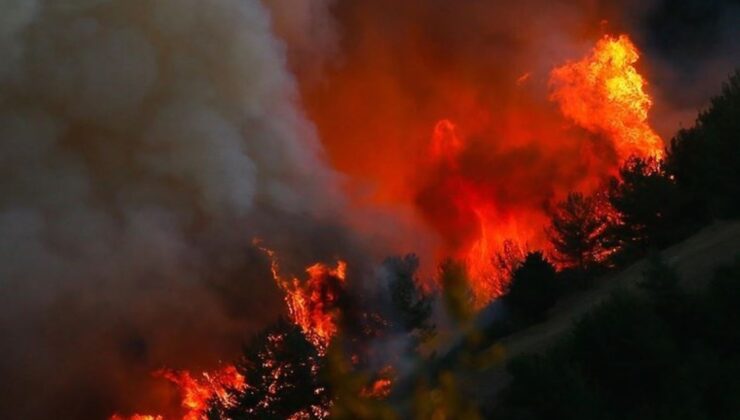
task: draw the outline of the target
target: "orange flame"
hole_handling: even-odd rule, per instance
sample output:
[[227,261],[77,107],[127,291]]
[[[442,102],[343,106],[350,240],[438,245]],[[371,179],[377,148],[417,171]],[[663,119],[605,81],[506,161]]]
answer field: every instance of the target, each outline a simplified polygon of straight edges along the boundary
[[620,160],[624,161],[632,155],[659,158],[663,155],[662,139],[650,128],[647,120],[652,101],[644,89],[646,82],[633,66],[639,60],[639,52],[627,35],[621,35],[617,37],[605,36],[597,44],[589,56],[579,61],[568,63],[553,70],[551,74],[552,98],[558,102],[564,115],[587,130],[609,136],[613,141]]
[[277,285],[286,293],[285,300],[291,317],[294,323],[299,326],[309,341],[318,349],[319,353],[323,353],[338,330],[337,320],[339,315],[338,302],[338,286],[345,282],[347,265],[344,261],[338,260],[334,269],[318,262],[306,268],[307,279],[303,282],[296,277],[288,279],[281,277],[280,270],[276,253],[272,250],[259,245],[259,240],[255,240],[254,244],[260,248],[270,258],[272,275]]
[[372,383],[360,390],[360,396],[365,398],[384,399],[390,395],[393,383],[392,378],[396,375],[393,367],[389,365],[384,367],[378,373],[378,377]]
[[230,365],[219,371],[212,373],[203,373],[202,378],[194,378],[188,371],[174,371],[166,369],[155,372],[155,375],[165,378],[179,387],[183,396],[182,407],[188,410],[182,420],[198,420],[202,419],[211,401],[217,399],[226,405],[230,405],[230,390],[244,388],[246,384],[245,379],[237,370],[235,366]]
[[371,398],[382,399],[388,397],[390,394],[392,386],[392,381],[389,379],[377,379],[368,387],[361,390],[361,396],[367,398]]
[[[430,147],[434,165],[439,175],[433,180],[436,191],[442,191],[429,206],[440,206],[439,200],[448,200],[446,213],[435,214],[434,219],[442,234],[452,236],[467,232],[452,245],[452,255],[465,261],[476,306],[481,306],[504,294],[513,266],[525,256],[521,247],[533,246],[547,250],[549,246],[542,234],[548,220],[542,209],[531,206],[515,206],[499,201],[501,196],[494,193],[499,184],[485,181],[485,173],[467,171],[466,164],[472,157],[466,139],[460,137],[457,126],[451,120],[443,119],[435,124]],[[616,173],[616,168],[631,156],[660,158],[663,154],[662,141],[649,126],[647,119],[652,102],[644,89],[646,82],[633,66],[639,57],[638,51],[626,35],[615,38],[607,36],[598,41],[591,54],[582,60],[566,64],[553,70],[551,76],[552,98],[559,103],[563,115],[589,131],[601,134],[613,147],[619,159],[601,168],[603,175]],[[526,74],[516,82],[520,85],[530,77]],[[554,191],[564,194],[569,191],[555,186]],[[568,139],[554,137],[558,142]],[[590,188],[597,187],[598,179]]]
[[[201,378],[194,378],[189,371],[175,371],[167,369],[162,369],[154,372],[153,376],[163,378],[168,380],[177,386],[182,396],[181,405],[186,411],[182,418],[184,420],[200,420],[204,419],[210,403],[214,400],[218,400],[226,406],[232,404],[229,390],[242,390],[246,385],[245,378],[238,372],[235,366],[229,365],[218,371],[210,373],[204,372]],[[109,420],[164,420],[162,415],[146,415],[136,414],[126,417],[117,414],[110,417]]]
[[460,154],[465,145],[458,135],[456,124],[444,118],[437,123],[433,132],[431,147],[431,154],[437,164],[444,172],[444,177],[439,180],[439,187],[444,190],[454,209],[456,217],[462,218],[462,224],[474,224],[476,229],[472,240],[459,247],[457,256],[465,262],[470,279],[476,305],[482,306],[503,294],[509,276],[496,262],[496,257],[509,251],[512,244],[530,237],[536,234],[520,222],[526,219],[527,214],[506,215],[500,210],[496,203],[488,194],[486,188],[461,172]]

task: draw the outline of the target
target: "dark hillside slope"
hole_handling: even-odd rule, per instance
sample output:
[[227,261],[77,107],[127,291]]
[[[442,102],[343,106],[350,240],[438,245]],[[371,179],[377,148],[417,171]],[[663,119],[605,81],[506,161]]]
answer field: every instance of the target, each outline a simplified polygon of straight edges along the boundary
[[[497,353],[505,356],[484,369],[467,372],[461,379],[467,384],[460,389],[468,389],[477,401],[493,401],[499,391],[509,383],[510,378],[506,370],[506,365],[513,357],[527,353],[540,352],[548,348],[555,340],[572,327],[573,323],[610,296],[617,290],[626,289],[638,290],[637,285],[642,279],[649,262],[643,259],[620,272],[608,275],[600,279],[592,290],[575,295],[561,301],[551,312],[548,320],[499,340],[496,345],[504,350]],[[688,289],[699,288],[706,285],[715,269],[735,259],[740,253],[740,222],[716,222],[685,241],[669,248],[661,253],[662,260],[679,275],[681,286]]]

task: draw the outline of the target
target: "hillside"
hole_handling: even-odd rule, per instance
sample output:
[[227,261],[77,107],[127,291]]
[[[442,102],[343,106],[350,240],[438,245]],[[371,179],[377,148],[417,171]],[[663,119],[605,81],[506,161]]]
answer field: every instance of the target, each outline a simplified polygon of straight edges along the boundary
[[[481,369],[470,370],[460,378],[463,383],[462,389],[467,389],[477,401],[491,401],[502,388],[506,386],[510,378],[505,368],[508,361],[520,354],[541,351],[545,349],[572,326],[573,322],[578,319],[617,290],[627,288],[634,290],[648,264],[644,259],[618,273],[610,274],[598,280],[592,290],[574,295],[558,303],[546,321],[499,340],[495,345],[497,350],[490,348],[482,350],[501,355],[495,362]],[[687,288],[696,288],[704,286],[714,270],[721,265],[730,261],[740,254],[740,222],[717,222],[702,230],[690,238],[663,251],[661,255],[666,264],[676,270],[682,285]]]

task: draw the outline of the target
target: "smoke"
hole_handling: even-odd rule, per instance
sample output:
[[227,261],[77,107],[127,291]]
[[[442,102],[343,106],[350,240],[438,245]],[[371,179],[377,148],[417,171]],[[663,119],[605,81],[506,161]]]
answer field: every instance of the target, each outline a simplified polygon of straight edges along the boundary
[[677,1],[655,0],[644,4],[642,13],[633,14],[625,19],[627,25],[635,34],[645,52],[645,58],[655,94],[656,113],[660,117],[655,119],[656,130],[667,139],[673,136],[679,127],[689,128],[695,121],[697,112],[707,107],[710,97],[718,93],[721,85],[735,69],[740,67],[740,12],[740,3],[736,0],[683,0]]
[[294,72],[298,74],[303,83],[318,83],[322,78],[323,73],[339,53],[339,37],[337,23],[331,14],[331,10],[338,0],[317,0],[296,2],[291,0],[263,0],[264,5],[269,8],[272,16],[273,26],[276,33],[288,46],[288,58]]
[[313,126],[299,109],[297,85],[287,69],[285,47],[272,33],[270,13],[256,0],[162,0],[158,1],[96,0],[55,1],[2,0],[0,6],[0,207],[0,327],[4,341],[0,349],[0,412],[3,418],[103,418],[115,409],[159,408],[163,389],[152,393],[147,376],[154,367],[212,367],[213,361],[233,359],[247,333],[268,323],[284,306],[279,292],[274,288],[264,256],[250,246],[253,236],[261,236],[296,266],[335,255],[355,245],[340,221],[343,205],[340,177],[327,165]]

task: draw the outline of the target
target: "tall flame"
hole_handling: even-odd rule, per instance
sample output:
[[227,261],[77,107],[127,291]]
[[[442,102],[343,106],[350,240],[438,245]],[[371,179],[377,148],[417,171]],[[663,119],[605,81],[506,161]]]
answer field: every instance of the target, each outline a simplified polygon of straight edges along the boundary
[[558,102],[564,115],[587,130],[607,135],[612,139],[621,162],[633,155],[660,158],[663,153],[662,140],[648,125],[648,113],[652,105],[652,101],[644,89],[646,82],[634,66],[640,56],[637,49],[627,35],[615,37],[607,35],[597,42],[590,55],[578,61],[568,63],[553,70],[551,74],[552,98]]
[[271,259],[271,272],[276,283],[286,294],[285,299],[292,321],[301,328],[309,341],[322,353],[327,347],[338,330],[338,323],[339,310],[338,306],[339,294],[339,289],[346,280],[347,262],[338,260],[334,269],[321,263],[316,263],[305,269],[309,277],[303,282],[296,277],[286,278],[281,277],[278,260],[275,251],[260,245],[258,239],[253,242]]

